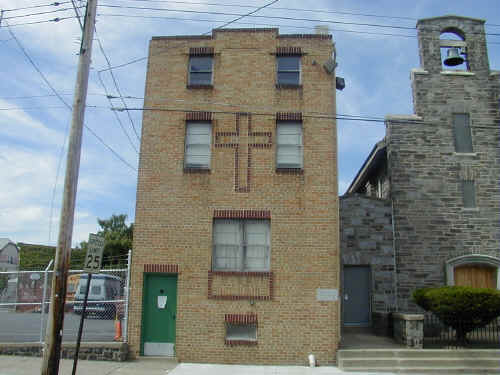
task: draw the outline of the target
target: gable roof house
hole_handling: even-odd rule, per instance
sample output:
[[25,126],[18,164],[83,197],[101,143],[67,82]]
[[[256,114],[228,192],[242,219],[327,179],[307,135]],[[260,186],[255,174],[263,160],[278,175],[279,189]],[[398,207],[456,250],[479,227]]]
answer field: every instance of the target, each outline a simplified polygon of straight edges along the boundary
[[[489,69],[483,20],[454,16],[445,16],[419,20],[417,26],[421,67],[411,72],[413,94],[414,114],[400,116],[386,115],[386,137],[377,143],[341,200],[341,249],[344,268],[367,266],[368,277],[373,281],[366,294],[358,290],[352,293],[370,299],[366,303],[371,310],[355,323],[370,324],[377,320],[375,313],[390,311],[414,312],[419,310],[411,298],[412,290],[422,287],[446,285],[465,285],[500,289],[500,112],[499,107],[500,73]],[[362,232],[363,219],[372,226],[369,232]],[[344,322],[353,322],[349,315],[344,308]]]
[[337,164],[335,105],[335,72],[322,65],[334,66],[332,36],[325,34],[287,35],[271,29],[216,29],[209,35],[155,37],[151,40],[146,83],[132,260],[128,337],[130,356],[147,355],[176,356],[178,361],[227,363],[306,364],[311,353],[323,364],[334,363],[340,335]]
[[19,250],[16,244],[7,238],[0,238],[0,270],[8,271],[17,270],[19,265]]

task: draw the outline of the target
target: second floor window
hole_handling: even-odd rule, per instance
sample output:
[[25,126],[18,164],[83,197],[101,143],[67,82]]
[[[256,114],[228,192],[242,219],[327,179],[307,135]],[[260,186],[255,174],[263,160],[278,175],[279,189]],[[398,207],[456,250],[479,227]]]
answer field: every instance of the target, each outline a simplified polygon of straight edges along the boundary
[[189,60],[189,80],[188,85],[193,86],[203,86],[212,85],[213,61],[213,56],[191,56]]
[[301,83],[300,77],[301,65],[300,61],[301,57],[299,56],[277,56],[277,84],[287,86],[299,86]]
[[276,165],[277,168],[291,168],[298,169],[303,168],[303,156],[302,133],[302,123],[293,121],[283,121],[277,123],[277,149],[276,156],[277,160]]
[[211,148],[211,122],[187,122],[186,128],[185,151],[185,155],[184,168],[210,169]]

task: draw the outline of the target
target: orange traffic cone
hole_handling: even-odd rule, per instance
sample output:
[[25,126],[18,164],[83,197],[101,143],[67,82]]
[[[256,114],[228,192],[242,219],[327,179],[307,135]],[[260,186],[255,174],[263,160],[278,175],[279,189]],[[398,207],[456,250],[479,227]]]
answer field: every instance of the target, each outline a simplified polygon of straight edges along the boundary
[[121,321],[117,316],[115,320],[115,334],[114,341],[122,341],[122,332]]

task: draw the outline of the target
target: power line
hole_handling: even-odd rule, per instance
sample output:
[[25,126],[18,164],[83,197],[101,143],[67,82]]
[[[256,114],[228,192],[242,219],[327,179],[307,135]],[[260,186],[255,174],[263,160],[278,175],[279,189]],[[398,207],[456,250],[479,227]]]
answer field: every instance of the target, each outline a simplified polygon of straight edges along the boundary
[[[100,38],[96,38],[101,52],[105,59],[115,88],[123,105],[126,106],[126,104],[120,89],[116,78],[114,74],[112,69],[110,60],[105,52],[102,44]],[[130,114],[127,110],[127,115],[133,130],[136,136],[137,140],[141,141]],[[98,70],[98,77],[106,93],[106,95],[111,105],[111,98],[101,77],[101,74]],[[137,151],[134,146],[135,151]],[[96,32],[97,35],[97,29]],[[128,133],[127,136],[128,138]]]
[[58,12],[62,12],[74,9],[72,8],[64,8],[62,9],[58,9],[50,11],[34,13],[22,15],[18,15],[9,17],[4,17],[3,19],[5,20],[18,18],[36,16],[41,15],[50,14]]
[[8,28],[19,26],[31,25],[44,23],[53,22],[58,22],[69,19],[76,18],[73,16],[69,16],[71,17],[57,17],[53,19],[38,21],[29,22],[23,23],[9,24],[8,26],[6,25],[0,25],[0,28],[10,27]]
[[40,5],[31,6],[27,7],[17,8],[8,9],[4,9],[4,12],[16,11],[23,10],[38,8],[45,7],[53,6],[57,6],[69,3],[69,1],[64,1],[66,2],[55,2],[50,4]]
[[81,20],[81,16],[76,5],[75,1],[73,0],[71,0],[72,5],[74,10],[80,26],[80,27],[83,32],[84,27],[82,22]]
[[[219,29],[223,28],[231,24],[236,22],[245,17],[251,16],[253,14],[279,1],[280,0],[273,0],[273,1],[254,10],[244,15],[238,17],[231,21],[225,23],[221,26],[218,27],[218,30]],[[210,31],[206,33],[205,34],[212,32]]]
[[[349,25],[362,26],[386,28],[391,28],[411,30],[415,30],[415,27],[400,26],[394,25],[386,25],[366,23],[350,22],[343,21],[325,20],[316,19],[302,18],[279,16],[250,15],[249,15],[247,16],[253,18],[275,19],[288,20],[312,22],[340,24]],[[246,16],[245,14],[207,11],[200,11],[180,9],[153,8],[128,6],[112,5],[102,4],[98,7],[105,8],[132,9],[137,10],[147,10],[158,11],[175,12],[186,13],[203,14],[220,15],[240,17],[241,16]]]

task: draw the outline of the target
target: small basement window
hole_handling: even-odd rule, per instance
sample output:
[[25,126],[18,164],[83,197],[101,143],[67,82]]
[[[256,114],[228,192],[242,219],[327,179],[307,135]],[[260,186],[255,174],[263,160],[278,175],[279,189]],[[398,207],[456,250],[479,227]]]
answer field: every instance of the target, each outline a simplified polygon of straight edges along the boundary
[[236,340],[253,341],[257,341],[257,328],[256,324],[236,324],[226,323],[226,340]]

